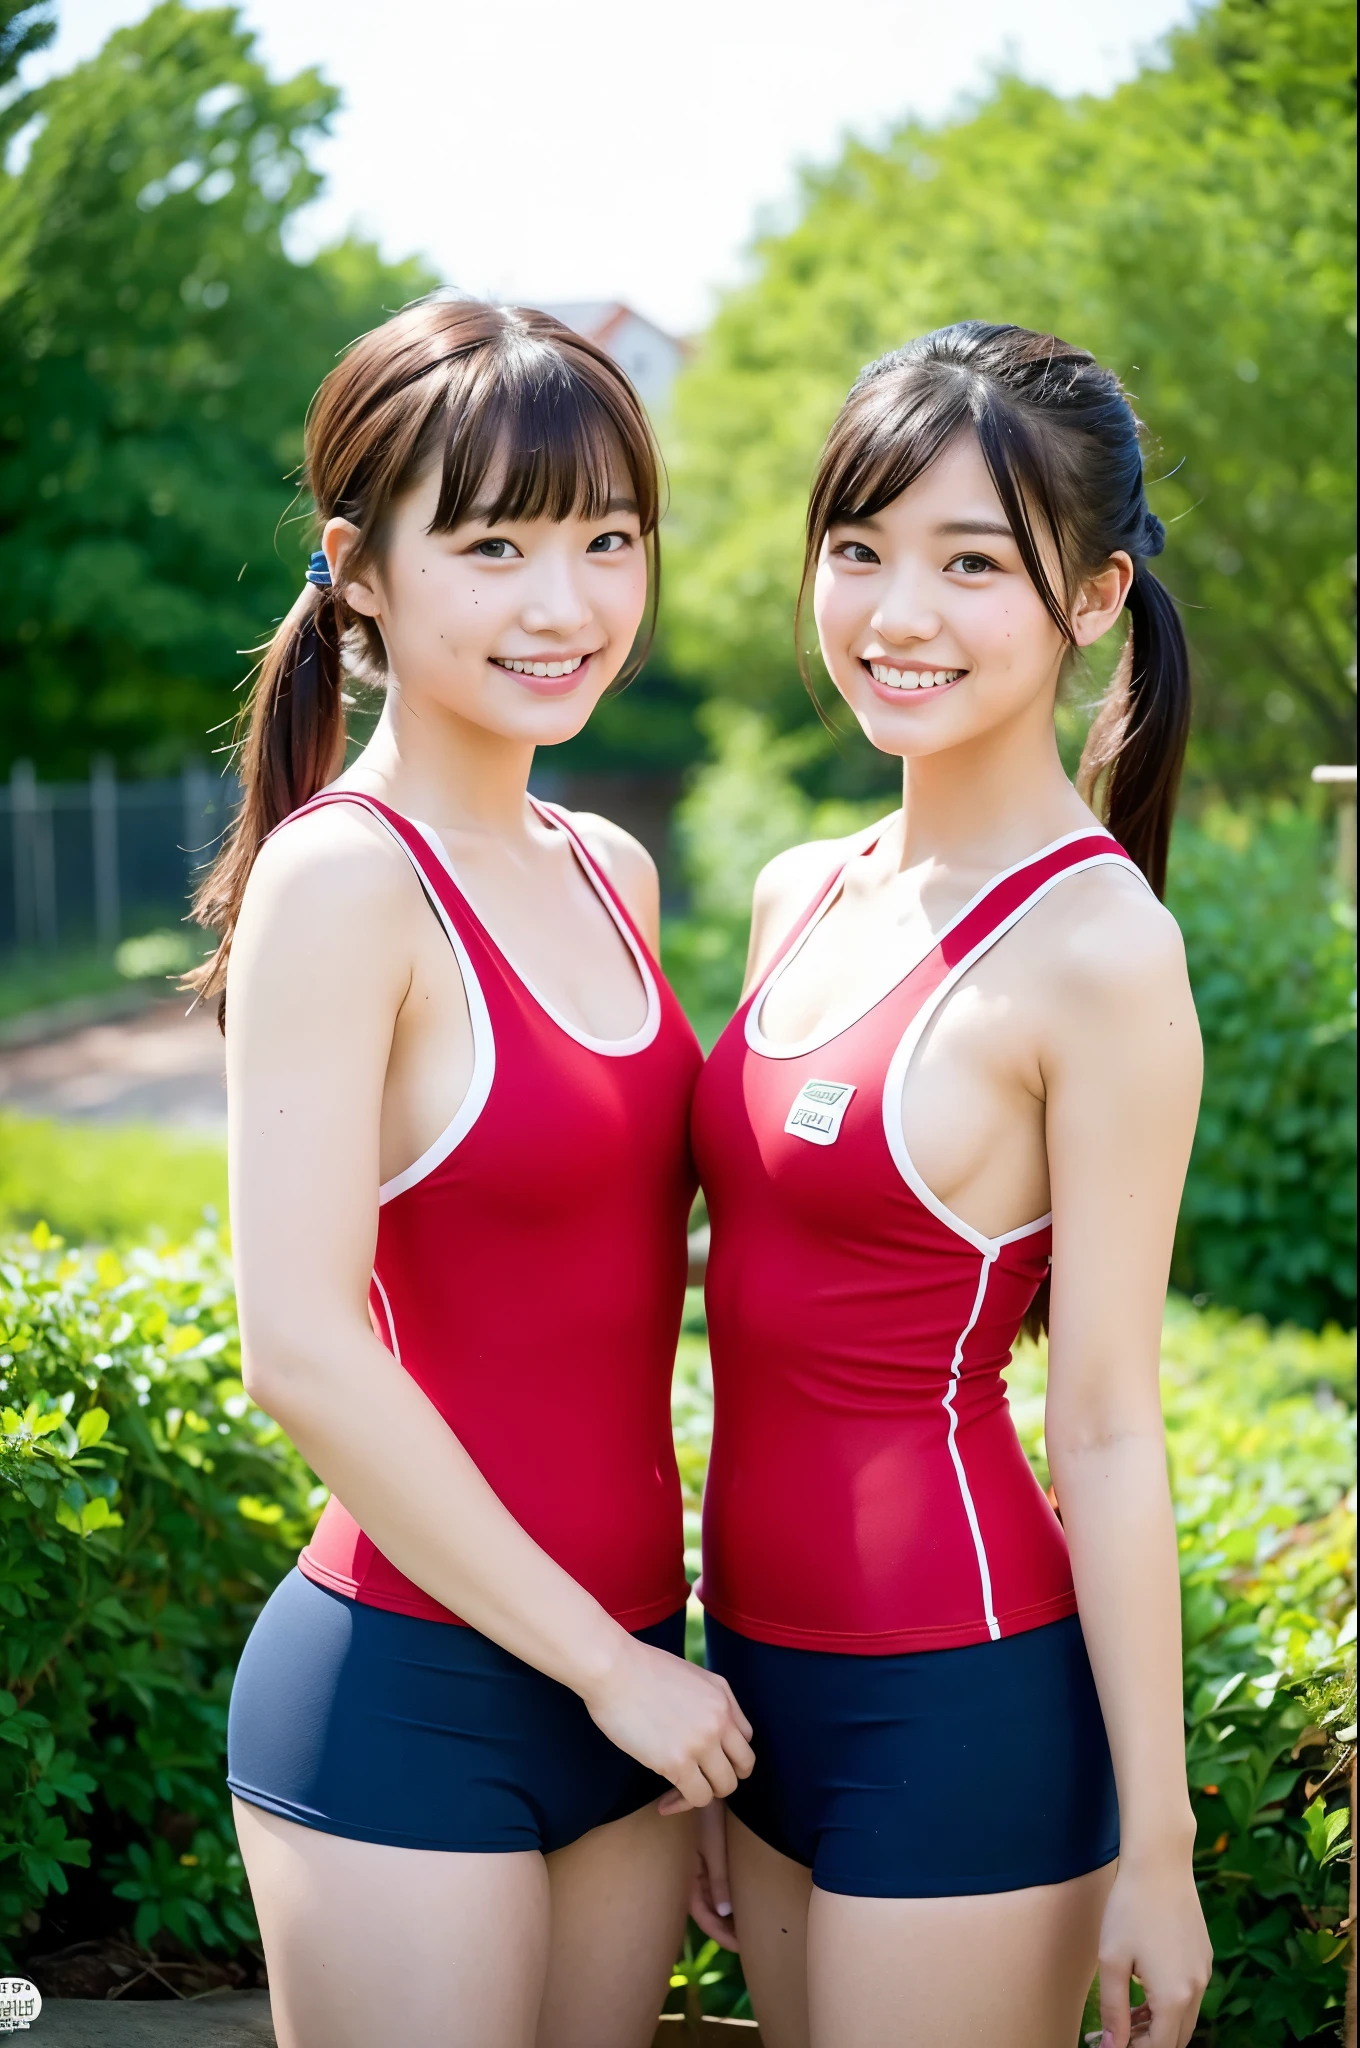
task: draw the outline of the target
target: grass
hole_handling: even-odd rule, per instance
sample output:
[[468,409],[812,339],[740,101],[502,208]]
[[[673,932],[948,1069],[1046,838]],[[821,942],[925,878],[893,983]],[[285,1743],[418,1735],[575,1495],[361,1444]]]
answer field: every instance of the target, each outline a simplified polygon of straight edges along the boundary
[[180,1134],[149,1127],[59,1123],[0,1111],[0,1230],[31,1229],[41,1221],[67,1242],[124,1245],[157,1237],[179,1242],[202,1225],[205,1210],[225,1219],[228,1204],[225,1145],[198,1134]]

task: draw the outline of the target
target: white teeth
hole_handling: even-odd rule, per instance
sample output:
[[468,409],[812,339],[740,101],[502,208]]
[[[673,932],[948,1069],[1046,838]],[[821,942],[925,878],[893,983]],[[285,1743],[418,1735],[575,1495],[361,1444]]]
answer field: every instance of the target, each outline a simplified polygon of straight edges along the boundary
[[575,673],[586,657],[575,657],[564,660],[536,662],[506,658],[494,658],[498,665],[512,673],[530,675],[536,678],[558,678]]
[[959,678],[965,672],[960,670],[920,671],[899,669],[888,664],[870,661],[868,665],[875,680],[885,687],[897,690],[927,689],[946,686]]

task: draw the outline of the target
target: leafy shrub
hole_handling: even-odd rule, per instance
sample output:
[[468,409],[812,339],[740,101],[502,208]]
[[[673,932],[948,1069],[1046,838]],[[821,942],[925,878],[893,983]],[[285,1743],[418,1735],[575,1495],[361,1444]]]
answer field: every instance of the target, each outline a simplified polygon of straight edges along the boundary
[[1183,930],[1206,1052],[1204,1098],[1179,1226],[1174,1280],[1189,1293],[1209,1295],[1277,1322],[1291,1320],[1317,1328],[1328,1320],[1355,1323],[1356,1001],[1354,912],[1330,887],[1330,828],[1304,810],[1279,803],[1255,818],[1217,809],[1175,833],[1168,898]]
[[164,1928],[191,1948],[235,1946],[256,1933],[224,1784],[225,1721],[232,1674],[255,1613],[293,1561],[324,1496],[275,1424],[251,1404],[242,1389],[231,1277],[220,1242],[208,1231],[178,1250],[75,1254],[41,1228],[0,1257],[0,1589],[4,1666],[0,1696],[0,1957],[9,1962],[17,1935],[35,1932],[46,1899],[67,1889],[67,1870],[83,1865],[132,1906],[135,1939],[147,1941]]
[[159,1232],[171,1240],[189,1237],[205,1223],[226,1215],[227,1185],[225,1148],[213,1138],[142,1127],[63,1123],[0,1111],[0,1230],[29,1229],[41,1221],[70,1242],[127,1245]]

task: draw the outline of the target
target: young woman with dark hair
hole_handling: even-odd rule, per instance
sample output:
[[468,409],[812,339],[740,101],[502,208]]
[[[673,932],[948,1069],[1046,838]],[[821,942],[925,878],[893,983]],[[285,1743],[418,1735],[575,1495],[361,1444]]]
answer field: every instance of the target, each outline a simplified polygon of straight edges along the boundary
[[[1147,566],[1165,537],[1145,498],[1138,423],[1114,374],[1055,337],[970,321],[929,335],[866,369],[832,429],[811,492],[805,574],[828,673],[874,746],[903,759],[903,808],[855,839],[792,849],[759,878],[744,1004],[711,1055],[695,1097],[694,1146],[712,1223],[707,1285],[716,1406],[701,1580],[712,1668],[729,1677],[755,1727],[756,1769],[730,1799],[730,1826],[704,1826],[708,1906],[730,1900],[767,2048],[1071,2048],[1099,1958],[1105,2048],[1146,2025],[1154,2048],[1186,2048],[1211,1960],[1194,1882],[1181,1701],[1178,1575],[1158,1391],[1159,1335],[1175,1219],[1197,1111],[1201,1052],[1178,929],[1159,901],[1189,711],[1187,653],[1172,601]],[[1045,1307],[1050,1335],[1045,1443],[1062,1522],[1031,1474],[1009,1417],[1001,1374],[1025,1317]],[[1128,613],[1128,641],[1073,788],[1058,757],[1053,706],[1066,666]],[[1130,1977],[1148,2001],[1131,2022]]]
[[[247,1391],[288,1433],[332,1492],[312,1540],[255,1624],[231,1696],[228,1768],[240,1841],[263,1935],[279,2047],[645,2048],[681,1933],[693,1854],[691,1808],[733,1789],[752,1756],[727,1682],[684,1661],[681,1510],[667,1399],[685,1280],[685,1225],[693,1189],[686,1123],[700,1051],[657,966],[657,878],[644,849],[604,819],[571,815],[526,794],[534,748],[571,738],[634,654],[655,574],[659,465],[644,414],[624,375],[591,344],[542,314],[437,298],[409,309],[357,343],[323,384],[308,421],[306,475],[321,532],[304,591],[265,656],[252,703],[239,823],[198,905],[221,944],[197,985],[225,996],[233,1231]],[[386,691],[374,737],[346,770],[342,660]]]

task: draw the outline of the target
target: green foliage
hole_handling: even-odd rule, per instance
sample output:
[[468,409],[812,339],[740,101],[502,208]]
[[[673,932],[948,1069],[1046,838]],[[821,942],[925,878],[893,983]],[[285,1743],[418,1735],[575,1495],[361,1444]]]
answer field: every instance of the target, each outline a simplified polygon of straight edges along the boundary
[[0,713],[5,757],[30,754],[51,774],[81,771],[94,748],[146,769],[180,754],[232,715],[242,658],[297,595],[306,540],[298,525],[275,541],[292,495],[285,479],[300,457],[303,414],[316,384],[352,336],[432,282],[416,266],[384,267],[371,247],[350,241],[302,265],[285,255],[282,231],[320,185],[306,154],[330,122],[337,96],[311,71],[283,83],[268,79],[235,7],[199,10],[166,0],[136,25],[114,34],[96,57],[24,98],[23,116],[41,125],[19,175],[0,174],[0,474]]
[[1177,828],[1170,866],[1169,903],[1182,925],[1206,1054],[1204,1097],[1181,1214],[1173,1275],[1176,1285],[1261,1313],[1273,1321],[1354,1323],[1356,1294],[1356,962],[1354,910],[1329,886],[1329,828],[1314,815],[1279,803],[1258,817],[1213,810],[1197,825]]
[[0,1231],[31,1227],[41,1221],[70,1242],[128,1245],[156,1232],[174,1242],[190,1238],[203,1225],[206,1210],[213,1221],[227,1213],[226,1149],[214,1139],[148,1127],[61,1123],[0,1111]]
[[1349,759],[1353,714],[1354,282],[1354,16],[1342,0],[1221,0],[1168,39],[1167,56],[1106,97],[1065,101],[1007,75],[980,104],[935,128],[908,122],[880,149],[851,141],[836,164],[805,177],[801,220],[757,245],[754,281],[730,295],[675,394],[669,644],[673,658],[711,690],[765,707],[790,724],[801,702],[790,630],[806,493],[817,450],[849,384],[864,362],[915,335],[963,317],[1009,320],[1066,334],[1124,374],[1155,437],[1153,502],[1172,527],[1164,573],[1183,600],[1199,676],[1194,771],[1232,792],[1298,783],[1317,758]]
[[72,1254],[42,1229],[7,1246],[0,1267],[0,1584],[4,1665],[0,1695],[0,1955],[52,1892],[66,1891],[68,1867],[86,1865],[136,1907],[134,1931],[142,1941],[164,1927],[191,1947],[233,1947],[256,1934],[222,1771],[231,1675],[253,1618],[305,1539],[324,1495],[279,1429],[250,1402],[241,1384],[233,1294],[224,1253],[211,1233],[174,1252]]
[[[10,84],[24,58],[51,42],[56,26],[52,0],[0,0],[0,89]],[[6,111],[0,115],[0,139],[5,134],[8,124]]]

